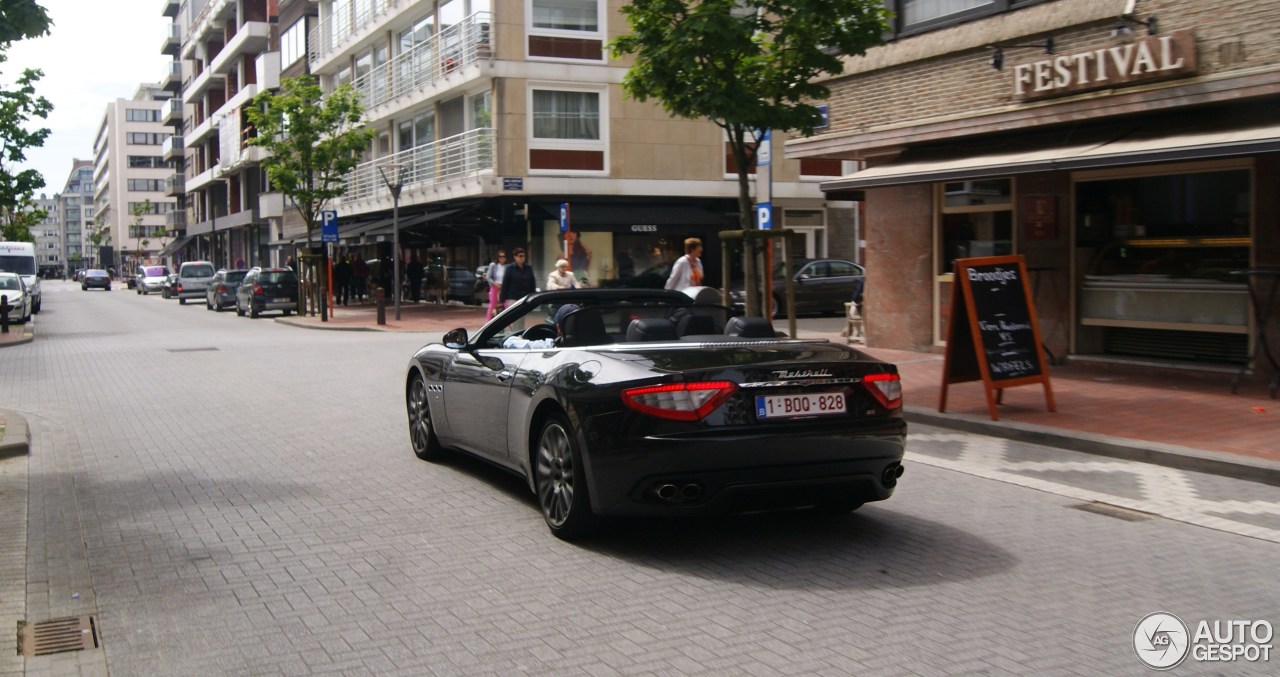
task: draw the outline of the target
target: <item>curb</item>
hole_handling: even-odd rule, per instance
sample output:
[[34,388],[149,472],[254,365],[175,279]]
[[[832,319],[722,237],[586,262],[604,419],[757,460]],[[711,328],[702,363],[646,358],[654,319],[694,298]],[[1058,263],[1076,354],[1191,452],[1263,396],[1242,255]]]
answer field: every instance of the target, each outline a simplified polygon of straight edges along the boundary
[[904,413],[909,422],[930,425],[1103,456],[1222,476],[1280,487],[1280,463],[1263,459],[1235,456],[1155,442],[1132,440],[1084,432],[1070,431],[1011,421],[995,422],[967,414],[943,414],[920,407],[907,406]]
[[311,322],[301,321],[292,317],[288,318],[274,318],[274,322],[299,328],[332,331],[369,332],[376,332],[391,331],[391,330],[365,326],[337,326],[330,323],[315,324]]
[[[32,342],[34,339],[34,317],[22,326],[22,337],[15,339],[9,339],[0,341],[0,348],[26,344]],[[14,328],[12,325],[9,330],[12,332]]]
[[30,433],[26,420],[16,413],[6,410],[0,410],[0,459],[29,455],[30,441]]

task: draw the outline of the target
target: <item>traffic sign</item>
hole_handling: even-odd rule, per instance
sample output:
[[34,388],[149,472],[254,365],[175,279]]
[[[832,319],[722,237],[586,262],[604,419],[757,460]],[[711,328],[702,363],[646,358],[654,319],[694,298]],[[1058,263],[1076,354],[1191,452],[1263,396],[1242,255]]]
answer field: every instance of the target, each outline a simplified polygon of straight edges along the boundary
[[321,242],[326,243],[338,243],[338,216],[336,210],[322,210],[322,225]]
[[570,228],[569,206],[569,202],[561,203],[560,208],[559,226],[561,232],[565,232]]
[[772,226],[771,209],[771,203],[767,202],[763,202],[756,205],[757,222],[759,230],[770,230]]

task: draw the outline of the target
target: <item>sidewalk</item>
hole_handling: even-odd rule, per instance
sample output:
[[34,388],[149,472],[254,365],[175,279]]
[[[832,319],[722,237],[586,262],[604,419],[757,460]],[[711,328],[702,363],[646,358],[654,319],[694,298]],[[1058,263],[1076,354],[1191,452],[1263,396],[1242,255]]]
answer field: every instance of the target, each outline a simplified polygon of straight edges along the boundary
[[[1268,398],[1266,384],[1244,381],[1237,395],[1230,392],[1231,374],[1218,372],[1197,373],[1144,370],[1133,366],[1083,362],[1050,368],[1056,412],[1047,411],[1043,387],[1039,384],[1007,389],[999,409],[1000,420],[991,422],[981,382],[949,385],[947,412],[938,413],[943,355],[872,348],[865,351],[897,365],[902,376],[908,421],[1250,480],[1280,486],[1280,401]],[[374,304],[336,306],[330,321],[322,323],[319,316],[279,318],[276,322],[316,329],[441,333],[460,326],[474,332],[484,321],[484,309],[454,305],[402,303],[400,321],[395,320],[393,307],[386,306],[386,325],[378,326]],[[840,335],[799,329],[800,338],[824,338],[843,344]],[[424,336],[425,343],[440,336]]]

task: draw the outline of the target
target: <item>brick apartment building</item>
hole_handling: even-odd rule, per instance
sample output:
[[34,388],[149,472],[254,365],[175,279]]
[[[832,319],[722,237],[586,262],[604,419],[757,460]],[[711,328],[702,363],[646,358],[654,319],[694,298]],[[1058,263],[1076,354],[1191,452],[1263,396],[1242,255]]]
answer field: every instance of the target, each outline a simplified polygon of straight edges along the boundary
[[[831,79],[830,126],[820,134],[787,142],[786,156],[860,161],[861,170],[822,184],[830,199],[861,199],[865,206],[868,268],[867,331],[872,346],[917,350],[939,349],[944,343],[952,289],[951,261],[957,257],[1012,253],[1024,255],[1032,274],[1043,337],[1052,353],[1083,359],[1230,371],[1247,364],[1265,378],[1273,371],[1267,359],[1251,360],[1259,340],[1245,276],[1235,272],[1280,264],[1280,22],[1279,0],[890,0],[896,14],[889,42],[847,62],[844,75]],[[1254,276],[1264,295],[1274,277]],[[1271,350],[1280,354],[1280,332],[1272,332]]]

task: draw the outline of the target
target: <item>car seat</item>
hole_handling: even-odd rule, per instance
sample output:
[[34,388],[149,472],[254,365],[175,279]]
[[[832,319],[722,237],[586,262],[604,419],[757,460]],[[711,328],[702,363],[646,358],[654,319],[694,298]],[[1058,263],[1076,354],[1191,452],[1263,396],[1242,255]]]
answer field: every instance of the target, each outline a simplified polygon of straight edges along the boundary
[[593,308],[582,308],[568,314],[561,320],[559,344],[565,347],[571,347],[606,344],[613,342],[606,330],[603,319],[599,311]]
[[677,334],[681,337],[692,335],[720,334],[720,331],[713,316],[707,315],[687,314],[679,319],[677,326]]
[[724,334],[731,336],[735,336],[743,338],[775,338],[776,334],[770,322],[766,318],[741,316],[731,318],[726,324]]
[[661,318],[639,318],[631,321],[626,332],[626,342],[667,341],[672,341],[678,338],[675,324],[669,320]]

